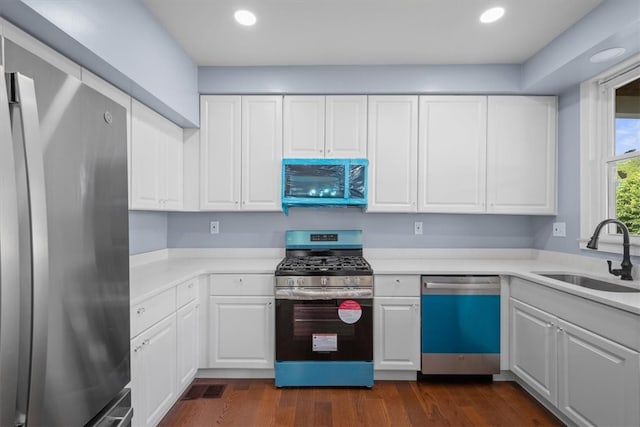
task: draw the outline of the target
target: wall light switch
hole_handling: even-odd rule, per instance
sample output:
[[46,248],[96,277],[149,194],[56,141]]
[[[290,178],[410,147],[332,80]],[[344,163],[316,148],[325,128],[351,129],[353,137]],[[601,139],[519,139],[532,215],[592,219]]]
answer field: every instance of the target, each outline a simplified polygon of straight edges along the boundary
[[557,223],[553,223],[553,236],[558,237],[566,237],[566,223],[564,222],[555,222]]
[[210,224],[210,234],[219,234],[219,221],[211,221]]
[[423,233],[423,222],[417,221],[418,222],[414,222],[414,234],[417,235],[422,235]]

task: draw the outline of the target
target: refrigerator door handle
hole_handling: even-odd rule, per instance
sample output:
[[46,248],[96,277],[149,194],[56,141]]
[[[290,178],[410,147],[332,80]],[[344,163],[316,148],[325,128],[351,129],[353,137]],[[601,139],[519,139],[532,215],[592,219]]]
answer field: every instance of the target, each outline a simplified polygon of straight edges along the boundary
[[29,381],[28,423],[32,425],[45,425],[47,421],[39,418],[43,415],[36,409],[33,413],[33,408],[43,408],[47,353],[47,343],[49,272],[48,235],[44,166],[44,155],[40,133],[40,126],[33,80],[19,73],[10,73],[9,101],[15,115],[19,109],[22,137],[27,179],[28,194],[31,261],[32,302],[31,325],[31,359]]
[[13,425],[16,417],[16,407],[19,359],[19,330],[20,280],[18,221],[18,210],[14,156],[7,90],[4,77],[4,68],[0,65],[0,426]]

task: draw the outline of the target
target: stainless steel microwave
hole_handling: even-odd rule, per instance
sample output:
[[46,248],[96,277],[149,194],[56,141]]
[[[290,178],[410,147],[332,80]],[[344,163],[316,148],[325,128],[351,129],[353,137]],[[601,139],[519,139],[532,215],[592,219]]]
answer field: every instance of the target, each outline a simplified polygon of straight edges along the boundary
[[283,211],[287,214],[290,207],[344,207],[348,206],[367,207],[367,173],[368,161],[364,159],[296,159],[288,158],[283,160],[282,167],[282,191],[281,195]]

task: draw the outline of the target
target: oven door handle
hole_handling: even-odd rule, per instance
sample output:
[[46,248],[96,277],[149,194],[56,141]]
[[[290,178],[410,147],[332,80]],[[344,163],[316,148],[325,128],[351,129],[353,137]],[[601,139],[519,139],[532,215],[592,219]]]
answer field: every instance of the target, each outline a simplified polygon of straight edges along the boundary
[[275,298],[278,299],[301,300],[309,300],[320,299],[324,300],[348,298],[358,298],[362,299],[373,298],[373,293],[372,289],[351,289],[339,290],[333,289],[329,290],[315,289],[277,289],[275,292]]

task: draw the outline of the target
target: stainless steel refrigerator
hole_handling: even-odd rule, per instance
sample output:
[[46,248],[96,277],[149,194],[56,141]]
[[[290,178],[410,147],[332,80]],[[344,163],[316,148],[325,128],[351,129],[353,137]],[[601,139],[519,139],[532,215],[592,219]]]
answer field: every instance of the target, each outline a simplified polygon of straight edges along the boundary
[[0,426],[49,426],[128,425],[132,414],[127,385],[130,379],[130,357],[126,115],[124,108],[5,38],[0,86]]

